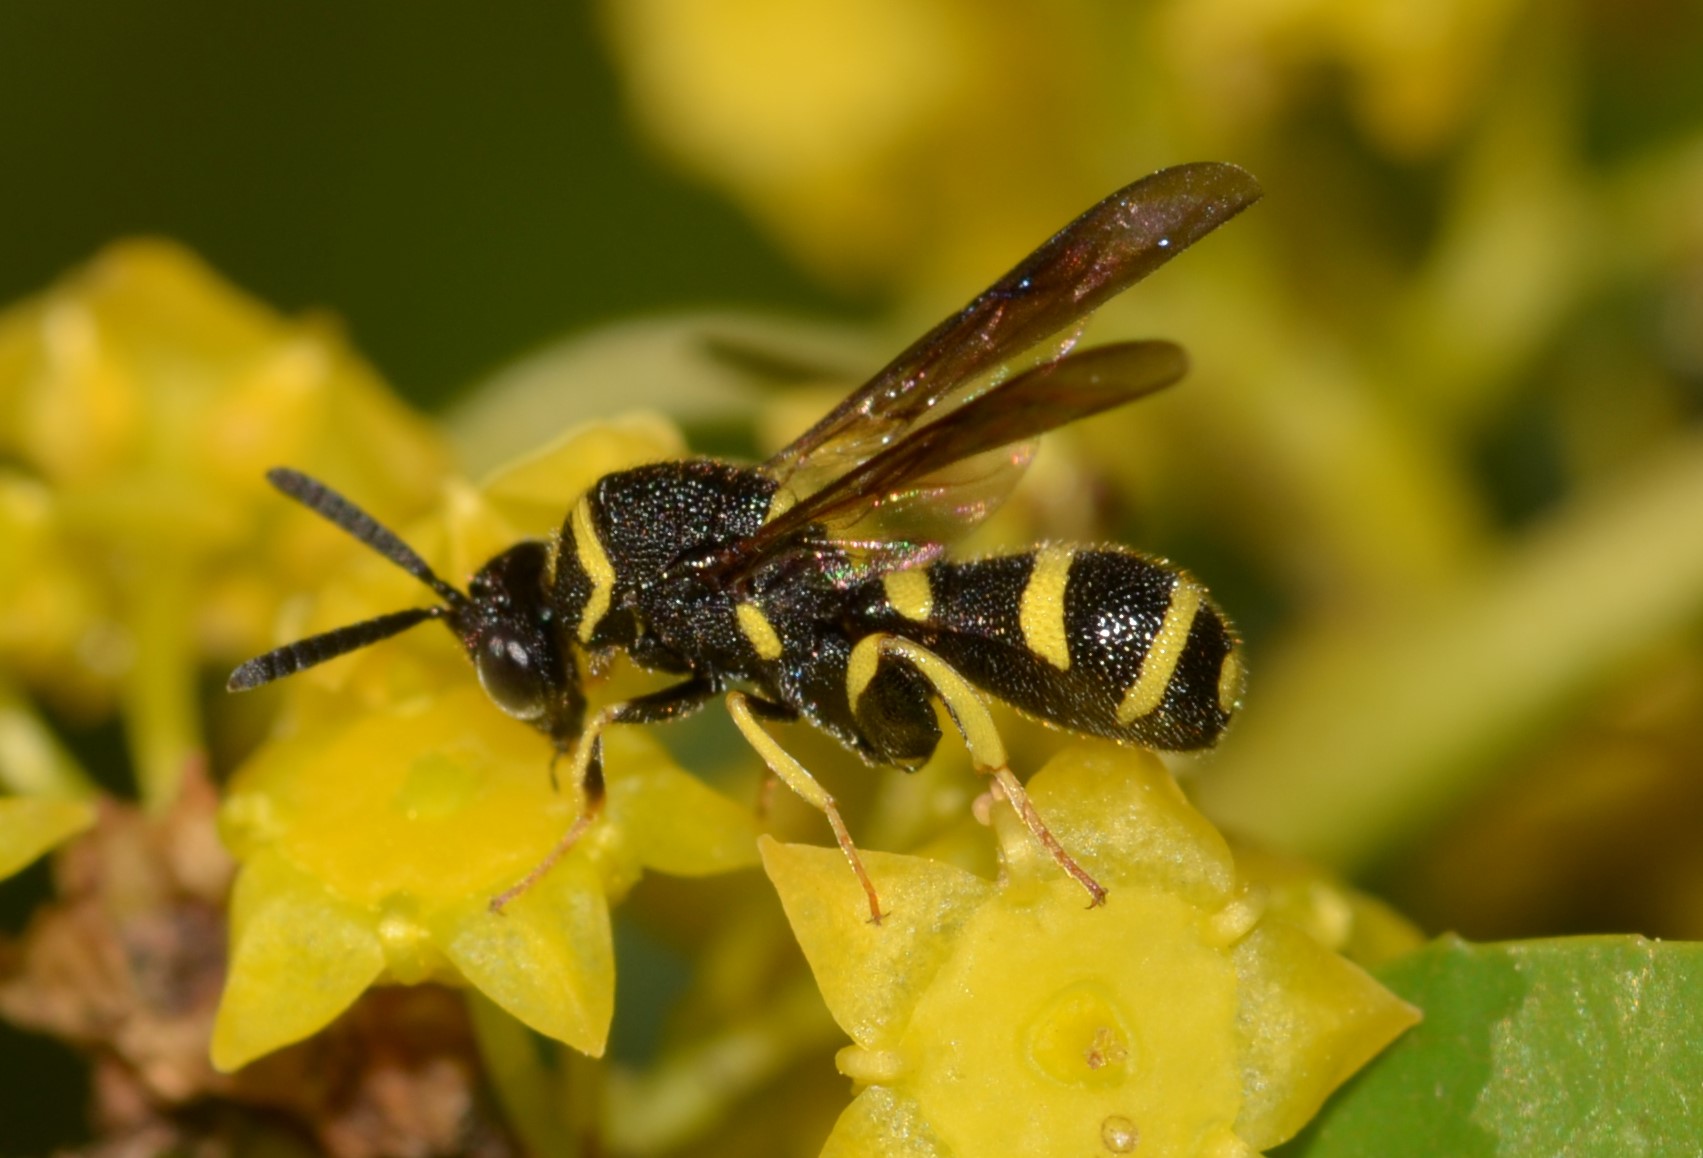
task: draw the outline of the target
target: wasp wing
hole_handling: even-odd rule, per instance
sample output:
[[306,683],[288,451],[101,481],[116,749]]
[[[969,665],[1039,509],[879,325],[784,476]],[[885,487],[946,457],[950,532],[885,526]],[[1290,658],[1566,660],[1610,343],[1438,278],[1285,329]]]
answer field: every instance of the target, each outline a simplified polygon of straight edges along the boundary
[[[750,576],[778,552],[821,549],[831,540],[855,546],[858,526],[874,515],[889,516],[921,495],[925,501],[942,473],[998,453],[1026,455],[1026,450],[1011,448],[1057,427],[1120,405],[1175,383],[1186,373],[1187,359],[1180,346],[1166,341],[1137,341],[1082,350],[1031,369],[996,386],[936,420],[920,426],[827,485],[777,514],[750,536],[733,545],[709,566],[719,580],[732,584]],[[891,550],[925,559],[932,554],[928,543],[895,545]]]
[[765,463],[765,469],[784,487],[807,466],[811,475],[832,478],[877,454],[948,398],[961,405],[994,385],[993,372],[1002,364],[1075,323],[1256,201],[1262,193],[1254,177],[1234,165],[1205,162],[1163,169],[1112,194],[1070,223],[960,311],[925,334],[815,425]]

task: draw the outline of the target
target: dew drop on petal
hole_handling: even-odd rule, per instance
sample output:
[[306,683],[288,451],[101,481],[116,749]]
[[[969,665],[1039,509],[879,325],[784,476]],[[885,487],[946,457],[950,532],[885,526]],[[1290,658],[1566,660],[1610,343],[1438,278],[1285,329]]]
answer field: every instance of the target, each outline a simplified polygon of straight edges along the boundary
[[1140,1141],[1139,1131],[1134,1122],[1120,1115],[1110,1115],[1101,1123],[1101,1141],[1106,1151],[1115,1154],[1127,1154],[1135,1151]]

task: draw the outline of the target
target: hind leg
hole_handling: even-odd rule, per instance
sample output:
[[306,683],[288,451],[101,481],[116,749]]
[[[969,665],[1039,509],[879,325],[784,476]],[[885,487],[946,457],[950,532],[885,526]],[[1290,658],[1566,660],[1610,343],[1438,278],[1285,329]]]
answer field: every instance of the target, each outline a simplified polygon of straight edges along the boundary
[[1048,829],[1009,766],[1004,746],[980,693],[957,670],[933,652],[910,639],[877,632],[863,638],[853,648],[847,674],[847,692],[860,725],[864,717],[864,700],[872,700],[871,711],[878,710],[884,673],[898,665],[915,672],[943,702],[964,739],[975,769],[991,778],[1025,824],[1064,871],[1090,894],[1090,908],[1104,903],[1107,891],[1073,859]]

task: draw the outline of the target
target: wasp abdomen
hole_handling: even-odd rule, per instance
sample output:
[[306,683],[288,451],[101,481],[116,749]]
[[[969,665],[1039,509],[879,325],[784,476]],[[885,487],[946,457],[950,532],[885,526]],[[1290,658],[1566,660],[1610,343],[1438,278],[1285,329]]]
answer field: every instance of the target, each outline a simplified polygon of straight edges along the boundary
[[1050,545],[1026,552],[888,574],[869,586],[871,628],[902,634],[925,644],[985,691],[1029,713],[1066,728],[1174,751],[1212,746],[1236,708],[1242,685],[1242,667],[1235,635],[1196,580],[1164,564],[1121,548]]

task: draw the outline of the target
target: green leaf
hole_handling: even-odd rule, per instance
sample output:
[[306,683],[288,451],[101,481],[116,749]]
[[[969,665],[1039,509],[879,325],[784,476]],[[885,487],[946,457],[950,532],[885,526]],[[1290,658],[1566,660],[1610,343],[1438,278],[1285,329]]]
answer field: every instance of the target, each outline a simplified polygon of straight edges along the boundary
[[1592,937],[1481,945],[1445,937],[1376,971],[1387,987],[1424,1010],[1425,1019],[1337,1094],[1301,1136],[1276,1152],[1286,1158],[1347,1156],[1532,1155],[1608,1156],[1695,1153],[1703,1124],[1703,943],[1656,943],[1636,937]]

